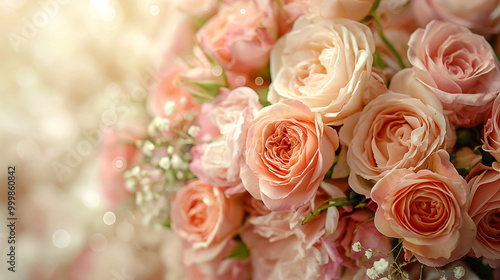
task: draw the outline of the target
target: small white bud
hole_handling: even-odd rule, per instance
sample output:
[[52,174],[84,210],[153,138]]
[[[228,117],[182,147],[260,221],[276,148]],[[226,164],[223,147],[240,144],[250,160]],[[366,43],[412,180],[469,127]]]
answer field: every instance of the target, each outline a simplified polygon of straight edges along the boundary
[[190,126],[188,130],[188,135],[189,135],[194,138],[197,137],[200,131],[200,127],[198,126]]
[[385,277],[383,277],[378,280],[389,280],[389,278]]
[[360,252],[362,248],[361,243],[359,242],[357,242],[352,245],[352,250],[355,252]]
[[167,147],[167,153],[169,154],[173,154],[174,150],[174,147],[170,145]]
[[447,280],[447,277],[443,275],[443,276],[440,277],[439,280]]
[[369,249],[365,251],[365,255],[367,259],[370,259],[372,256],[373,255],[373,251],[370,249]]
[[143,153],[147,156],[151,156],[153,151],[155,148],[154,144],[148,140],[146,140],[143,145],[143,149],[142,147]]
[[180,169],[182,166],[183,162],[181,158],[176,154],[173,154],[171,160],[171,164],[174,169]]
[[454,277],[458,279],[462,278],[465,274],[465,270],[462,266],[457,266],[454,270],[453,269]]
[[378,272],[376,273],[380,274],[384,273],[387,269],[389,265],[388,261],[384,258],[382,258],[379,260],[374,262],[374,266],[372,267]]
[[169,116],[173,115],[175,113],[176,107],[175,109],[176,104],[172,101],[168,101],[170,102],[166,102],[166,104],[164,106],[164,110],[166,115]]
[[180,102],[182,106],[186,106],[187,105],[187,101],[186,96],[185,98],[184,96],[180,98]]
[[171,166],[170,158],[168,157],[164,157],[160,159],[159,164],[160,167],[165,170],[169,169]]
[[378,277],[378,273],[376,272],[374,268],[371,268],[366,270],[366,275],[371,279],[376,279]]

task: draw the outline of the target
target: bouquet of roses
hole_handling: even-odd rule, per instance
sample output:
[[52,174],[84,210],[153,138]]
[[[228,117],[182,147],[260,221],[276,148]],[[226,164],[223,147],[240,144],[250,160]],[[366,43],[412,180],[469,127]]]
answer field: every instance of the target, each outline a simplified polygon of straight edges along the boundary
[[497,35],[500,31],[500,1],[392,0],[191,0],[180,3],[177,8],[182,15],[173,30],[174,40],[166,47],[161,70],[146,100],[146,106],[152,118],[145,134],[137,139],[135,147],[122,155],[130,164],[124,174],[126,190],[133,193],[148,222],[161,224],[175,232],[182,241],[182,257],[188,279],[402,279],[491,278],[499,274],[500,249],[500,63],[495,54]]

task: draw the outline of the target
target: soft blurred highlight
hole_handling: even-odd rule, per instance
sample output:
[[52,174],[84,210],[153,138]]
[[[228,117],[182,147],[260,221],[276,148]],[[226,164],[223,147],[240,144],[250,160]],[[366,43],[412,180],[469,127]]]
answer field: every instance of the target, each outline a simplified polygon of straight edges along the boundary
[[[167,28],[172,22],[181,20],[175,4],[170,1],[138,0],[94,0],[80,1],[58,0],[31,1],[23,0],[2,0],[0,4],[0,31],[4,43],[0,45],[0,154],[0,183],[0,212],[4,225],[0,226],[0,279],[180,279],[179,271],[169,270],[169,267],[180,267],[176,253],[180,244],[168,231],[144,225],[141,212],[137,209],[132,195],[115,205],[107,203],[100,181],[98,157],[102,142],[110,130],[120,130],[137,124],[143,126],[148,117],[144,109],[145,98],[165,55],[163,51],[178,33]],[[7,218],[7,166],[16,166],[16,273],[9,271],[6,261],[9,253]],[[126,162],[121,160],[113,162],[121,169]]]

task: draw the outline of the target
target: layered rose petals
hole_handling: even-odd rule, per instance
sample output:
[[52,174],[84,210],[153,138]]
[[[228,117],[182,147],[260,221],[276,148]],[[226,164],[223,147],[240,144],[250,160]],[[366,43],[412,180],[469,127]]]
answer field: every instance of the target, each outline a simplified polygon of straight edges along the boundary
[[309,201],[314,195],[325,175],[333,163],[335,151],[338,147],[338,137],[336,131],[323,124],[319,115],[311,112],[305,105],[297,101],[289,100],[272,105],[261,110],[253,121],[248,133],[246,144],[246,163],[242,165],[241,176],[244,186],[252,196],[263,201],[266,206],[273,211],[284,210],[295,210]]

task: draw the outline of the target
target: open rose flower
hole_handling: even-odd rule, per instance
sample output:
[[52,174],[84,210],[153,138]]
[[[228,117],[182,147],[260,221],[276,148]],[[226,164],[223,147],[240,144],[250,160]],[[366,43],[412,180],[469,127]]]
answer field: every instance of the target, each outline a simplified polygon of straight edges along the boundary
[[278,35],[278,28],[274,8],[269,1],[261,0],[254,0],[248,1],[239,0],[235,1],[223,1],[217,14],[213,17],[201,28],[197,34],[197,39],[205,52],[219,63],[221,67],[232,72],[244,74],[252,74],[261,68],[267,65],[269,61],[269,54]]
[[450,114],[450,119],[453,123],[466,127],[473,127],[483,122],[492,106],[493,101],[500,91],[500,75],[499,64],[493,50],[484,37],[472,33],[466,28],[449,23],[432,21],[423,29],[419,29],[412,34],[409,41],[408,59],[414,67],[414,74],[416,78],[433,92],[443,104],[444,109]]
[[396,89],[409,94],[394,93],[394,92],[383,94],[373,100],[360,112],[348,118],[340,131],[340,139],[342,144],[348,146],[347,157],[347,163],[350,168],[349,183],[353,190],[368,197],[371,189],[376,182],[381,179],[392,170],[401,169],[415,170],[424,167],[430,154],[445,146],[447,124],[438,100],[417,82],[416,85],[411,83],[398,85],[406,82],[394,77]]
[[247,132],[250,122],[262,107],[258,99],[258,95],[253,89],[246,87],[241,87],[233,90],[225,88],[221,88],[219,93],[211,103],[211,110],[202,118],[209,118],[211,122],[222,134],[222,136],[207,144],[197,144],[194,150],[194,159],[191,163],[191,169],[196,176],[206,181],[221,187],[229,187],[226,193],[231,194],[245,192],[240,177],[240,164],[245,146]]
[[413,253],[421,264],[432,266],[442,266],[460,258],[470,251],[476,232],[476,227],[473,221],[467,213],[466,205],[469,189],[466,182],[458,173],[449,160],[449,155],[443,149],[430,156],[428,169],[421,170],[416,173],[408,170],[395,170],[387,175],[375,185],[371,192],[371,197],[378,205],[375,217],[375,225],[380,232],[387,236],[395,238],[404,238],[403,247]]
[[245,161],[241,169],[241,178],[245,187],[252,196],[263,201],[266,206],[273,211],[284,210],[290,210],[294,211],[309,201],[314,195],[325,175],[333,163],[335,151],[338,147],[338,137],[335,130],[323,124],[320,115],[312,112],[303,103],[293,100],[287,100],[264,108],[260,111],[252,122],[247,135]]
[[341,125],[346,117],[362,109],[363,95],[371,76],[374,47],[374,41],[372,33],[367,26],[355,21],[340,18],[331,21],[320,17],[309,19],[301,16],[295,23],[291,31],[279,39],[271,53],[271,71],[272,83],[269,90],[268,99],[272,104],[284,99],[292,99],[301,101],[313,111],[321,114],[324,123],[330,125]]
[[500,163],[494,162],[492,167],[487,167],[483,165],[476,166],[467,177],[469,186],[471,190],[469,198],[469,207],[468,212],[471,217],[477,226],[477,235],[472,246],[473,251],[477,257],[486,257],[491,267],[500,267]]
[[184,261],[188,266],[192,263],[200,263],[212,260],[223,250],[227,243],[236,233],[242,221],[243,215],[243,208],[236,196],[226,197],[223,189],[201,181],[196,180],[190,182],[179,190],[173,197],[171,207],[171,218],[173,226],[176,231],[185,243]]
[[411,6],[415,17],[423,27],[425,25],[434,19],[448,21],[474,30],[483,33],[489,33],[491,34],[500,32],[500,15],[499,11],[500,7],[500,0],[481,0],[467,1],[445,0],[411,0]]
[[500,162],[500,95],[498,95],[493,105],[491,114],[484,124],[483,133],[483,140],[484,142],[482,148],[486,151],[490,153],[496,160]]

